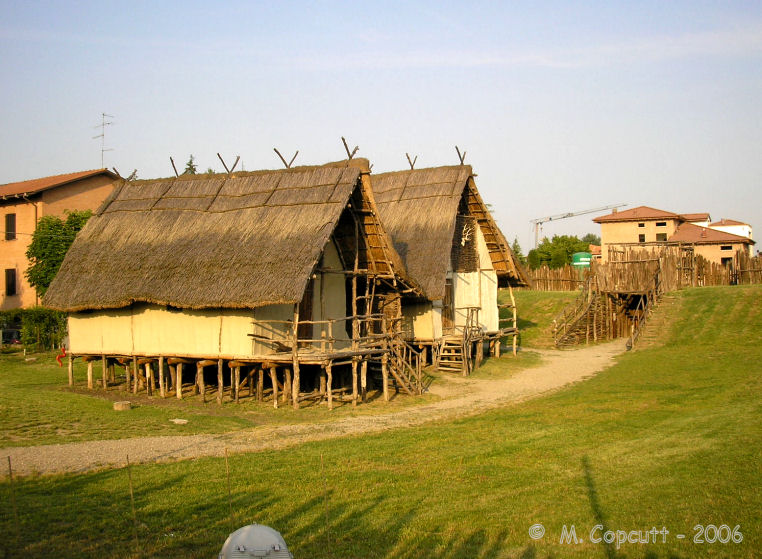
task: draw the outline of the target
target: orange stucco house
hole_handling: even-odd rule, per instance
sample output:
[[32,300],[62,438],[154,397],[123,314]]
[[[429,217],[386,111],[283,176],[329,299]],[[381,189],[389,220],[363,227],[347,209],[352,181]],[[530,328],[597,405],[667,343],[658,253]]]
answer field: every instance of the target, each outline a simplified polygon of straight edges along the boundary
[[744,250],[751,255],[751,248],[755,243],[751,237],[750,226],[748,236],[743,236],[729,232],[725,226],[730,219],[712,224],[709,213],[679,214],[646,206],[641,206],[620,212],[615,211],[607,215],[594,218],[593,221],[601,225],[601,250],[603,262],[608,259],[609,248],[640,247],[649,247],[673,245],[692,245],[696,253],[715,263],[730,264],[737,250]]
[[119,176],[105,169],[100,169],[53,176],[0,185],[0,226],[2,230],[0,237],[0,268],[3,274],[0,286],[0,311],[32,306],[38,303],[36,291],[28,284],[24,273],[27,268],[26,251],[39,219],[48,215],[63,216],[66,210],[96,210],[111,192]]

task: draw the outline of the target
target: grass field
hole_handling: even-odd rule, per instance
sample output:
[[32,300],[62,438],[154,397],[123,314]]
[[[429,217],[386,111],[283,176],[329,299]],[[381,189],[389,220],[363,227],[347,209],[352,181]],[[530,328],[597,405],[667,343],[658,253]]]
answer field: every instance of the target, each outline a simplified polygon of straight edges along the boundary
[[[515,290],[514,295],[518,311],[518,324],[520,331],[520,344],[522,348],[554,348],[552,332],[552,319],[576,299],[578,292],[547,292],[524,290]],[[500,303],[509,302],[508,292],[500,291]]]
[[[257,521],[279,529],[297,558],[608,558],[630,558],[759,557],[762,501],[762,349],[760,343],[762,286],[686,290],[679,294],[681,314],[671,323],[666,346],[625,354],[614,367],[585,382],[550,396],[467,419],[374,435],[307,444],[290,450],[230,457],[234,525]],[[0,527],[7,556],[44,557],[214,557],[230,529],[224,459],[210,458],[165,465],[132,467],[138,525],[135,543],[126,468],[90,474],[23,479],[13,485],[3,482]],[[612,544],[590,542],[589,531],[597,524],[605,527],[599,531],[669,529],[665,542]],[[697,525],[740,527],[741,543],[693,543]],[[559,544],[562,526],[574,525],[581,544]],[[544,539],[531,540],[528,528],[541,522],[546,530]],[[19,513],[19,540],[12,512],[12,489]]]

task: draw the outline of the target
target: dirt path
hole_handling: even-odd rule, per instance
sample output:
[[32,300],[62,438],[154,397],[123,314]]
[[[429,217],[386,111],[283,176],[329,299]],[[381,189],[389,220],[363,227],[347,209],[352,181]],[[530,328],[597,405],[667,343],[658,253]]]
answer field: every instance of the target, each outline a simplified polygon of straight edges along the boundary
[[573,351],[534,350],[542,355],[543,361],[540,366],[522,371],[507,379],[500,380],[468,379],[455,376],[431,386],[431,392],[442,397],[440,401],[387,414],[344,418],[334,421],[307,424],[268,426],[215,435],[169,436],[97,441],[0,449],[0,456],[12,457],[14,472],[20,475],[78,472],[123,465],[127,454],[133,463],[181,460],[203,456],[221,456],[227,448],[230,453],[252,452],[290,447],[305,442],[372,433],[480,413],[488,409],[519,402],[556,390],[594,375],[611,365],[614,357],[624,351],[624,342],[619,340]]

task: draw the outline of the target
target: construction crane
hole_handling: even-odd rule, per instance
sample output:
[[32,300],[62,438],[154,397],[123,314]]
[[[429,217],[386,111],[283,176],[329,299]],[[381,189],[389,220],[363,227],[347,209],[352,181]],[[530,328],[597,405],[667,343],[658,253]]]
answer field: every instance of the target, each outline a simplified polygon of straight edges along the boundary
[[534,248],[538,248],[539,234],[543,223],[556,220],[573,217],[586,214],[593,213],[609,209],[613,209],[625,206],[628,204],[615,204],[617,205],[612,205],[574,212],[570,212],[529,220],[533,224],[535,239]]

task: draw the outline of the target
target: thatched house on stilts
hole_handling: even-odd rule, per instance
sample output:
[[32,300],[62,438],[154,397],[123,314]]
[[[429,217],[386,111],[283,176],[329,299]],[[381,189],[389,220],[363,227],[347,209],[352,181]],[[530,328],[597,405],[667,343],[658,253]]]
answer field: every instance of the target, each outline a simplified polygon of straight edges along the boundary
[[[46,305],[69,313],[70,356],[88,362],[88,386],[93,387],[93,362],[101,361],[103,388],[116,382],[115,365],[124,366],[126,389],[182,398],[184,394],[214,392],[220,404],[227,389],[236,402],[249,386],[247,396],[292,402],[295,408],[304,400],[327,401],[330,408],[335,398],[365,400],[370,363],[388,400],[390,382],[413,394],[421,389],[420,371],[400,337],[399,305],[386,303],[398,300],[401,293],[414,295],[421,290],[405,276],[400,258],[378,218],[370,186],[367,160],[359,159],[320,166],[218,175],[199,175],[121,183],[76,238],[45,298]],[[70,360],[69,383],[74,383]]]
[[431,360],[441,369],[470,373],[473,355],[477,367],[482,358],[485,341],[493,355],[499,355],[501,337],[513,335],[514,351],[517,332],[515,321],[515,304],[509,312],[512,320],[501,322],[497,297],[498,288],[529,284],[526,276],[476,188],[471,167],[466,165],[411,170],[372,175],[372,183],[381,218],[410,275],[424,290],[425,300],[404,297],[403,302],[404,331],[408,342],[431,353]]

